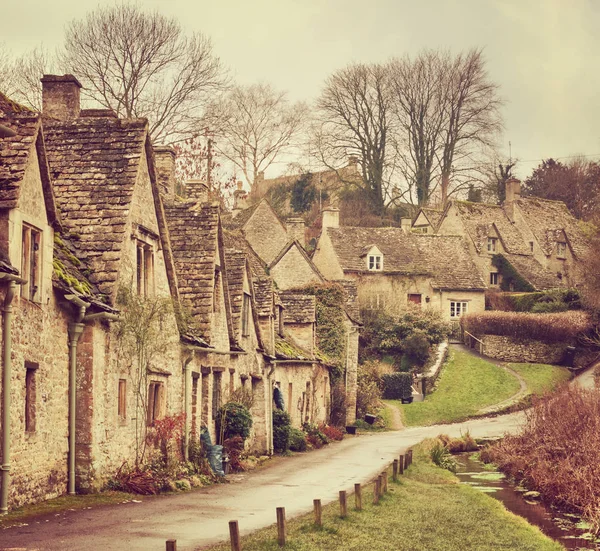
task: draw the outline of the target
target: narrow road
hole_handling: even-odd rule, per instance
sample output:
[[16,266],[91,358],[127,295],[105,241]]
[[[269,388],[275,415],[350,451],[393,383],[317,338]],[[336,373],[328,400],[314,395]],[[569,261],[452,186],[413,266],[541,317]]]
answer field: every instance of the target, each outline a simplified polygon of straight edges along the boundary
[[313,499],[319,498],[325,503],[336,500],[339,490],[352,490],[354,483],[369,481],[403,451],[422,440],[441,433],[457,436],[469,429],[473,437],[496,436],[517,430],[523,418],[522,414],[513,414],[489,419],[481,419],[450,425],[410,428],[400,431],[355,436],[316,451],[283,460],[266,469],[244,475],[234,476],[232,484],[218,485],[181,494],[146,499],[140,503],[129,503],[50,515],[30,521],[28,525],[0,530],[0,549],[59,551],[117,550],[138,551],[164,550],[166,539],[177,539],[179,551],[194,550],[228,538],[228,520],[238,519],[242,535],[274,523],[276,507],[284,506],[288,517],[311,511]]

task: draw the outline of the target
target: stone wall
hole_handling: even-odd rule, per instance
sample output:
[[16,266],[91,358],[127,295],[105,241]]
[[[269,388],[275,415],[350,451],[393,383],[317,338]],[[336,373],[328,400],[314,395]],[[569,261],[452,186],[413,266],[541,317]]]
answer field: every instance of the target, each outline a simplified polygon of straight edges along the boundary
[[566,348],[570,343],[561,342],[557,343],[547,343],[526,339],[516,339],[511,337],[494,335],[484,335],[479,337],[484,343],[484,353],[486,356],[505,361],[515,362],[540,363],[557,365],[561,363]]
[[304,286],[310,283],[320,283],[323,281],[296,246],[292,246],[280,260],[278,263],[271,267],[270,274],[276,282],[279,288],[283,290]]
[[272,262],[288,242],[288,236],[286,230],[268,204],[263,200],[257,207],[255,211],[244,227],[244,231],[245,237],[262,260],[268,264]]

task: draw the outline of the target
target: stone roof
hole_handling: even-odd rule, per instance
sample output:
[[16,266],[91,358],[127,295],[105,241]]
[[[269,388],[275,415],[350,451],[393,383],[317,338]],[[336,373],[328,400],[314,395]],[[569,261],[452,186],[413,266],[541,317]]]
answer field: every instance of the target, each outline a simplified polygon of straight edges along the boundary
[[430,208],[426,207],[422,207],[421,210],[429,222],[434,231],[436,231],[444,215],[444,211],[440,209]]
[[165,201],[164,205],[179,288],[180,297],[184,308],[191,315],[190,326],[206,342],[211,343],[211,315],[213,310],[215,275],[219,222],[219,204],[200,204],[193,200],[186,201]]
[[240,328],[244,291],[243,293],[244,274],[246,266],[246,256],[244,252],[226,248],[224,256],[225,257],[226,269],[230,301],[232,323],[235,333],[239,332]]
[[131,202],[141,159],[145,150],[148,126],[146,119],[126,120],[107,118],[83,118],[67,121],[46,120],[45,126],[48,157],[57,203],[64,219],[63,223],[74,243],[79,257],[91,268],[90,279],[104,295],[114,297],[120,262],[121,248],[125,238],[126,225],[131,206]]
[[274,294],[274,284],[273,279],[267,276],[253,278],[253,283],[257,314],[260,316],[268,316],[273,314]]
[[462,201],[454,201],[453,203],[460,214],[466,230],[473,241],[478,253],[486,249],[488,237],[491,229],[495,228],[507,253],[527,255],[531,254],[526,240],[515,224],[511,222],[502,206],[482,203],[477,203]]
[[338,284],[343,288],[345,296],[345,310],[349,318],[354,322],[360,324],[361,320],[360,309],[358,299],[358,290],[356,281],[343,279],[345,280],[335,280],[334,283]]
[[503,254],[506,258],[519,274],[533,286],[538,291],[553,289],[566,285],[552,272],[543,266],[531,255],[525,255]]
[[311,323],[316,322],[316,297],[313,295],[300,294],[296,291],[279,291],[280,299],[284,308],[284,323],[298,324]]
[[241,230],[240,229],[223,229],[223,238],[226,249],[227,248],[239,250],[244,252],[249,263],[252,274],[256,277],[260,277],[267,274],[267,266],[257,254],[245,238]]
[[235,217],[230,214],[223,216],[223,226],[227,228],[236,229],[241,229],[249,220],[257,209],[260,202],[258,202],[239,212]]
[[564,231],[568,241],[576,257],[583,258],[588,248],[588,242],[580,228],[577,220],[570,212],[563,202],[548,200],[532,197],[518,199],[516,203],[526,223],[529,227],[546,255],[551,255],[556,249],[556,242],[562,239],[562,231]]
[[[326,228],[341,266],[345,272],[356,272],[431,276],[433,288],[455,289],[484,289],[485,285],[468,252],[466,244],[462,238],[457,236],[441,236],[407,233],[399,228],[388,227],[384,228],[341,227],[339,228]],[[364,253],[375,245],[383,254],[383,268],[381,272],[369,272]]]
[[284,338],[276,334],[275,341],[275,357],[279,360],[304,360],[311,363],[313,360],[310,353],[306,351],[288,336]]
[[297,247],[296,248],[300,254],[305,260],[308,265],[314,273],[321,281],[325,281],[325,279],[308,254],[304,248],[296,239],[293,239],[288,242],[268,266],[269,270],[273,269],[283,258],[288,252],[292,247]]

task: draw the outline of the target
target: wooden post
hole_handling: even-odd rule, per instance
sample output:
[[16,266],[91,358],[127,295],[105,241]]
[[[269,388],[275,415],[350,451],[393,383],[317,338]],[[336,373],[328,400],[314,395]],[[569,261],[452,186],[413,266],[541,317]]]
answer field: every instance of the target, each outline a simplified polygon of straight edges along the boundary
[[175,540],[167,540],[166,543],[166,551],[177,551],[177,541]]
[[362,510],[362,491],[361,484],[357,482],[354,486],[355,494],[354,492],[355,498],[355,506],[356,510]]
[[378,478],[379,478],[379,496],[382,497],[384,493],[384,479],[383,474],[380,474]]
[[383,475],[384,480],[384,484],[383,488],[385,494],[386,493],[388,492],[388,471],[386,470],[382,473]]
[[409,465],[412,465],[413,455],[413,451],[411,448],[408,452],[409,458]]
[[405,470],[408,468],[409,464],[409,456],[408,451],[407,451],[404,456],[404,468]]
[[230,539],[231,545],[231,551],[241,551],[241,547],[238,522],[239,521],[235,520],[229,522]]
[[373,504],[378,504],[380,495],[380,489],[381,481],[380,477],[378,477],[375,482],[374,488],[373,499]]
[[399,458],[398,466],[399,468],[399,474],[402,475],[403,475],[404,471],[404,466],[405,460],[404,455],[400,455]]
[[322,525],[322,511],[321,500],[319,499],[315,499],[313,500],[314,510],[314,521],[315,525],[321,527]]
[[398,459],[394,459],[393,464],[392,472],[393,476],[393,480],[395,483],[398,479],[398,469],[399,463]]
[[278,543],[280,547],[285,546],[286,540],[285,507],[277,507],[276,510],[277,521]]
[[340,513],[340,517],[342,518],[346,518],[347,516],[347,506],[346,491],[339,491]]

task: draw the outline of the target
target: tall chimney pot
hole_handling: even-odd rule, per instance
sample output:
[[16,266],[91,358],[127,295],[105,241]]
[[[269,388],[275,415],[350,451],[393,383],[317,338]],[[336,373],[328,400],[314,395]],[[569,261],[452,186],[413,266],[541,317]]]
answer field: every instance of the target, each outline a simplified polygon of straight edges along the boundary
[[75,119],[80,116],[80,89],[83,87],[76,77],[70,74],[63,75],[44,75],[41,80],[42,84],[42,92],[43,114],[49,117],[65,121]]
[[199,202],[203,203],[208,201],[208,187],[206,183],[202,180],[198,179],[188,180],[185,184],[186,194],[188,199],[193,199]]
[[154,151],[155,163],[159,187],[161,194],[167,198],[173,198],[175,194],[175,168],[176,152],[172,146],[159,145],[154,147]]
[[339,209],[335,207],[328,207],[323,209],[322,214],[322,228],[339,228]]

